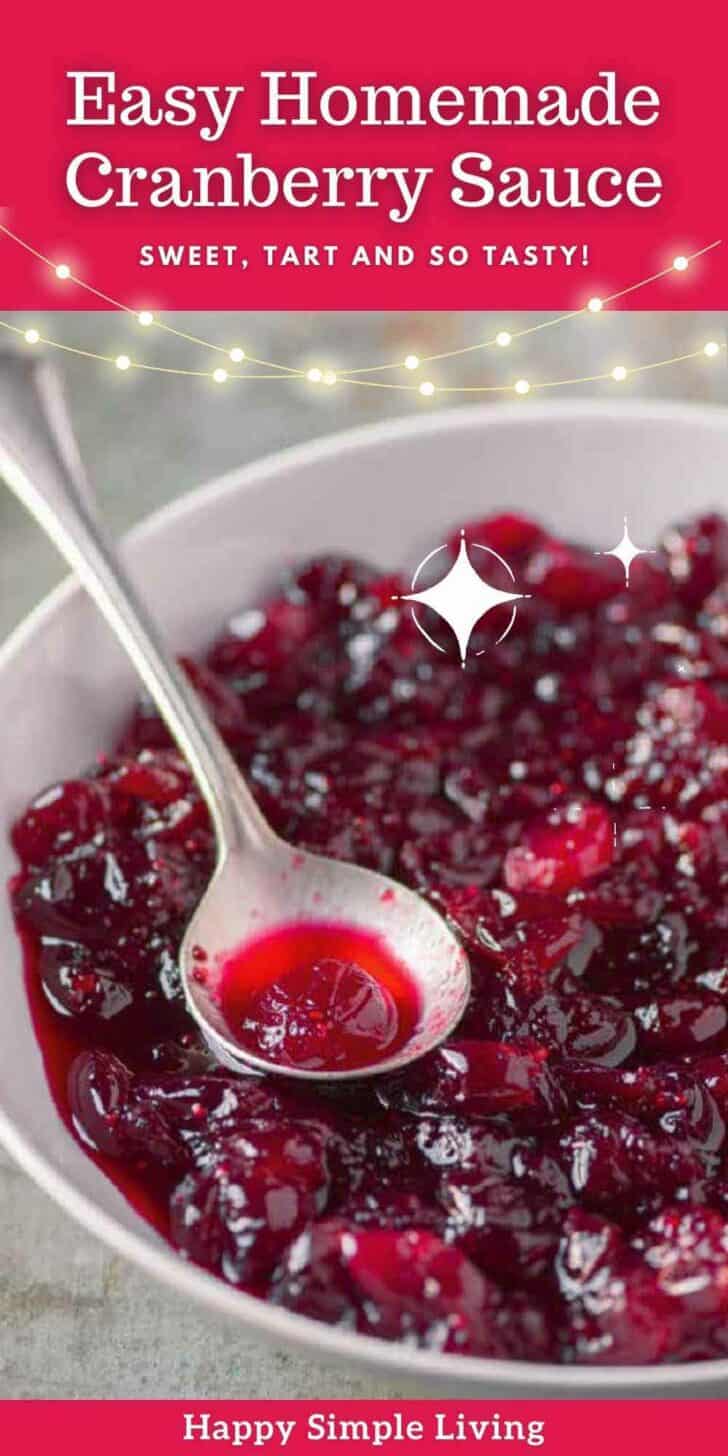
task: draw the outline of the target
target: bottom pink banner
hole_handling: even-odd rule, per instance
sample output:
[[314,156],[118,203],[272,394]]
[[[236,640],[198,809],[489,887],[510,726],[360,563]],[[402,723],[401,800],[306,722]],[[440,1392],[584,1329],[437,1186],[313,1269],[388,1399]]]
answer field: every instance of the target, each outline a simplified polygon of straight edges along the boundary
[[366,1452],[396,1453],[415,1448],[420,1453],[459,1456],[489,1448],[533,1448],[568,1456],[584,1456],[585,1442],[590,1456],[655,1447],[664,1456],[693,1450],[702,1456],[725,1448],[725,1401],[424,1401],[254,1401],[250,1402],[118,1401],[0,1401],[0,1433],[5,1451],[37,1456],[73,1443],[74,1456],[127,1456],[131,1446],[158,1456],[199,1456],[237,1452],[288,1453],[293,1456],[311,1452],[365,1456]]

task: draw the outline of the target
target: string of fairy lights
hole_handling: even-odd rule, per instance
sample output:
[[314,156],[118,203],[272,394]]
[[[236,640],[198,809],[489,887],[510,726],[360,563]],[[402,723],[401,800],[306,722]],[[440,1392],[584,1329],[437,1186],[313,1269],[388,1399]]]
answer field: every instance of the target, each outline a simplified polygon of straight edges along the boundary
[[[522,398],[534,392],[610,381],[621,385],[635,376],[700,359],[715,360],[726,353],[726,340],[713,338],[679,354],[634,364],[617,363],[601,372],[567,378],[533,380],[523,377],[500,383],[466,384],[437,383],[430,378],[411,378],[431,364],[440,364],[488,349],[505,350],[522,339],[584,316],[599,315],[612,304],[673,274],[684,274],[697,259],[724,245],[719,238],[691,254],[677,254],[665,268],[603,297],[592,296],[582,306],[519,330],[499,329],[492,337],[456,349],[421,355],[410,352],[402,358],[364,366],[331,368],[324,363],[303,367],[261,358],[237,345],[226,346],[175,327],[148,309],[137,310],[108,294],[76,274],[66,262],[56,262],[0,222],[0,235],[24,250],[53,273],[60,282],[76,286],[118,312],[133,318],[142,330],[157,330],[195,347],[214,352],[222,360],[212,369],[174,367],[140,361],[125,353],[101,353],[71,345],[45,335],[37,326],[20,327],[0,318],[0,329],[19,338],[31,348],[44,347],[111,367],[123,373],[134,371],[194,379],[212,380],[213,384],[298,381],[328,389],[339,385],[401,392],[430,400],[436,396],[513,395]],[[403,377],[397,381],[370,377],[400,370]]]

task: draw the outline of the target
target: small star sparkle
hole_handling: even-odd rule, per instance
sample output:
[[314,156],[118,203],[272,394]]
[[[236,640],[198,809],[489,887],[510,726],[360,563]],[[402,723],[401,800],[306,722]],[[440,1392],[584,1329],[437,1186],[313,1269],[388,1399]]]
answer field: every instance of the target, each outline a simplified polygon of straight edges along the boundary
[[615,547],[605,552],[595,552],[594,555],[602,555],[615,557],[622,565],[625,575],[625,585],[629,587],[630,570],[633,561],[643,554],[655,554],[654,550],[643,549],[636,546],[630,537],[629,532],[628,519],[625,515],[623,537]]
[[[421,604],[434,610],[451,628],[457,640],[462,666],[464,667],[470,639],[478,622],[494,608],[507,603],[515,603],[524,599],[524,594],[503,591],[493,587],[478,574],[471,562],[464,534],[461,534],[460,544],[456,560],[441,580],[425,590],[404,595],[396,599]],[[513,580],[513,574],[506,561],[490,548],[481,546],[477,549],[485,551],[503,565]],[[512,627],[516,613],[515,604],[509,623],[497,641],[502,641]],[[413,610],[414,620],[419,629],[434,646],[438,646],[419,624]],[[414,586],[422,566],[437,553],[433,552],[421,565],[413,581]]]

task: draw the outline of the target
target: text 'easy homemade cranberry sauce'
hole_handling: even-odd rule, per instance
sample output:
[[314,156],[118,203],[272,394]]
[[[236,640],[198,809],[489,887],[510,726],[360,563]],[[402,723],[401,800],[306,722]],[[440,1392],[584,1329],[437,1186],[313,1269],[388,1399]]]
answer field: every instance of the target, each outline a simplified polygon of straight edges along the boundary
[[[711,514],[668,530],[655,554],[634,561],[628,591],[620,562],[556,540],[532,522],[506,515],[475,523],[466,534],[507,558],[524,594],[513,631],[497,646],[510,608],[494,610],[479,624],[464,671],[442,621],[423,618],[447,655],[435,652],[394,597],[403,583],[355,560],[327,557],[287,573],[270,601],[233,619],[204,662],[185,665],[276,830],[293,843],[385,871],[427,896],[450,920],[466,944],[473,973],[473,999],[453,1040],[403,1073],[328,1086],[234,1076],[212,1061],[183,1005],[176,959],[182,933],[214,864],[208,814],[154,711],[142,704],[117,749],[91,774],[46,790],[17,822],[12,837],[23,867],[12,887],[35,1021],[57,1107],[91,1154],[187,1258],[276,1304],[352,1330],[451,1352],[569,1363],[672,1363],[728,1354],[728,522]],[[295,976],[260,989],[252,1040],[272,1033],[315,1060],[306,997],[320,1011],[332,993],[345,1022],[357,1004],[382,1047],[393,1030],[391,1001],[355,984],[359,960],[329,946],[310,985]],[[241,1024],[251,1009],[229,989],[228,1015]]]
[[408,972],[393,957],[380,937],[346,925],[306,922],[293,924],[248,942],[226,960],[221,969],[219,1003],[231,1040],[255,1055],[286,1068],[323,1072],[348,1072],[373,1066],[391,1058],[406,1045],[418,1024],[420,1007],[418,990]]

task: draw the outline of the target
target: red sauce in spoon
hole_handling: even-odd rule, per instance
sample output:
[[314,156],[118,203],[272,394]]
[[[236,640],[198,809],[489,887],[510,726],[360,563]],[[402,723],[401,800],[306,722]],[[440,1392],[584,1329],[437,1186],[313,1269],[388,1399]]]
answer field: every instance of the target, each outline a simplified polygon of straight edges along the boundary
[[230,956],[221,969],[220,1005],[232,1039],[243,1048],[283,1067],[319,1072],[360,1070],[390,1058],[408,1042],[421,1015],[419,994],[412,977],[377,936],[344,924],[306,922],[293,924],[249,942]]

